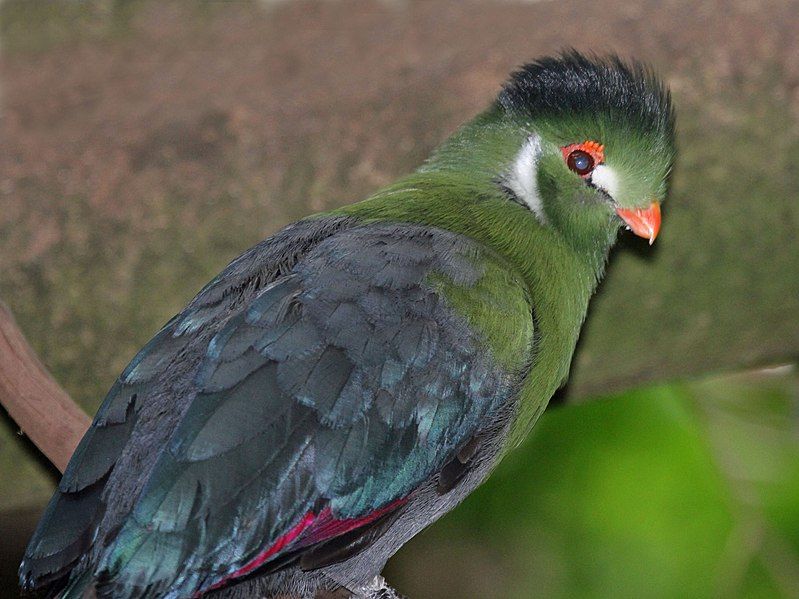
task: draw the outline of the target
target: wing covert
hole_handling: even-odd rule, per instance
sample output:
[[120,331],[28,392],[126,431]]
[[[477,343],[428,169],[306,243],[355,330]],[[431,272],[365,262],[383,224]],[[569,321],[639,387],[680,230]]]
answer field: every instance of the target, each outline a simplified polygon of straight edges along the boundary
[[[242,569],[301,522],[327,508],[338,519],[361,519],[406,496],[441,469],[459,447],[479,430],[481,422],[509,399],[519,375],[497,365],[480,332],[450,305],[438,281],[466,288],[477,286],[488,270],[508,268],[469,239],[442,231],[395,225],[371,225],[342,231],[319,244],[287,274],[266,286],[211,339],[195,379],[197,394],[160,457],[133,512],[100,566],[120,585],[135,577],[180,594],[208,587]],[[525,314],[507,314],[508,319],[529,318],[529,306]],[[509,291],[526,297],[522,287]],[[529,350],[529,338],[519,352]]]

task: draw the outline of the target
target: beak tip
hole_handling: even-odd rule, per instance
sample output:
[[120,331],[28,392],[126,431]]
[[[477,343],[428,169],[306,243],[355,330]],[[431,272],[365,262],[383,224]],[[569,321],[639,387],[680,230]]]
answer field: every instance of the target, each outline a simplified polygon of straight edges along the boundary
[[635,234],[648,240],[650,246],[653,244],[659,232],[661,221],[661,217],[660,206],[658,202],[652,202],[649,208],[644,209],[640,208],[632,209],[617,208],[616,211],[618,215],[624,222],[627,228],[631,230]]

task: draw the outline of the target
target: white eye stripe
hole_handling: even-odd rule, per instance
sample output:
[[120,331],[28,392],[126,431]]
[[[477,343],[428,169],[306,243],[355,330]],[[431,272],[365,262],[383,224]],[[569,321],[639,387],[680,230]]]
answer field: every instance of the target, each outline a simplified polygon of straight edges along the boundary
[[537,173],[538,160],[541,153],[541,143],[539,135],[532,135],[524,144],[514,160],[505,182],[507,186],[535,215],[539,222],[546,225],[547,221],[538,188]]
[[605,192],[612,198],[616,199],[619,189],[619,182],[616,172],[610,167],[601,163],[595,167],[591,174],[591,183]]

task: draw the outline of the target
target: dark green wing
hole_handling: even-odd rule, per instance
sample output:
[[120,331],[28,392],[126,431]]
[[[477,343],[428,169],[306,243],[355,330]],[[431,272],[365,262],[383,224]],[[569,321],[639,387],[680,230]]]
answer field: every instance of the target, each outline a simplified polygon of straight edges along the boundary
[[[97,542],[84,567],[100,582],[103,596],[134,596],[150,593],[184,597],[246,571],[263,556],[275,557],[281,552],[341,529],[333,525],[313,530],[313,518],[325,513],[341,521],[361,521],[407,495],[436,473],[513,394],[532,342],[530,307],[522,284],[500,259],[459,235],[419,227],[380,224],[339,230],[272,276],[256,282],[257,264],[242,267],[253,272],[240,283],[255,290],[251,296],[239,295],[222,310],[197,299],[172,326],[170,336],[211,334],[194,340],[178,354],[197,358],[189,383],[175,386],[174,403],[186,405],[176,422],[164,401],[157,410],[142,410],[113,473],[119,481],[127,474],[141,481],[130,487],[134,499],[104,490],[105,511],[122,515]],[[480,330],[479,315],[494,307],[493,323],[503,323],[517,352],[519,369],[497,361],[488,346],[497,332]],[[161,378],[181,374],[167,367]]]
[[[460,289],[477,288],[487,269],[507,269],[469,240],[449,233],[405,226],[376,225],[344,231],[321,243],[287,275],[268,286],[211,340],[196,380],[197,395],[157,463],[136,506],[100,567],[122,593],[145,582],[152,588],[185,595],[210,586],[242,569],[305,520],[327,508],[339,519],[360,519],[405,496],[442,468],[460,446],[477,432],[482,422],[508,399],[519,376],[498,366],[479,333],[438,292],[442,282]],[[522,287],[509,285],[488,297],[485,287],[479,301],[514,307],[518,313],[504,315],[509,323],[531,317]],[[531,338],[526,338],[519,359],[525,361]],[[507,302],[508,292],[520,301]]]
[[[178,389],[176,381],[192,377],[212,335],[236,309],[262,286],[290,271],[299,258],[322,239],[351,224],[350,219],[330,218],[295,223],[241,255],[203,289],[187,308],[168,322],[134,358],[119,377],[105,398],[89,429],[76,450],[29,544],[20,569],[20,585],[26,590],[45,588],[56,583],[73,569],[80,560],[85,564],[90,549],[97,539],[117,526],[113,512],[128,513],[128,505],[144,483],[139,478],[147,474],[147,467],[134,468],[145,462],[153,450],[143,447],[154,435],[146,432],[135,435],[134,430],[140,423],[144,429],[158,415],[162,437],[167,438],[180,417],[182,406],[193,397],[191,384]],[[120,459],[127,460],[125,472],[112,474]],[[103,518],[111,521],[105,530],[97,530]],[[109,492],[109,481],[115,498],[103,499]]]
[[136,404],[144,401],[152,391],[156,378],[165,370],[175,353],[180,351],[188,340],[182,335],[173,336],[177,318],[173,318],[135,357],[113,385],[95,417],[92,424],[74,453],[54,495],[46,510],[28,547],[21,571],[22,587],[32,583],[34,571],[36,586],[44,586],[63,576],[64,572],[76,564],[90,544],[93,526],[101,514],[103,507],[101,495],[110,471],[127,443],[136,420]]

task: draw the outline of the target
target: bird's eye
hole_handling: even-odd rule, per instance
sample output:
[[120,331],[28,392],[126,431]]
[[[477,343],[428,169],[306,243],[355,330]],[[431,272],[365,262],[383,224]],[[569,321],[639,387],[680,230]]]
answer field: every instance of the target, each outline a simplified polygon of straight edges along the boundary
[[604,146],[597,142],[588,140],[582,143],[571,144],[561,148],[562,153],[568,168],[583,178],[587,178],[597,165],[604,163]]
[[567,164],[569,168],[580,176],[584,176],[590,173],[594,167],[594,160],[592,156],[586,152],[581,150],[575,150],[570,152],[567,158]]

